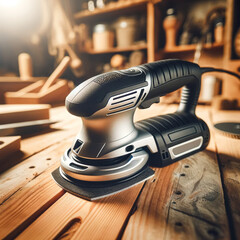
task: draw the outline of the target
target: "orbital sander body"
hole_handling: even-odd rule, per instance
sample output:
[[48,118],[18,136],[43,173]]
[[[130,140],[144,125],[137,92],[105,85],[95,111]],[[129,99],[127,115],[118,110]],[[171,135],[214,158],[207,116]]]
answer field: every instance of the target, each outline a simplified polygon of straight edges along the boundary
[[[209,141],[209,130],[205,122],[194,115],[200,90],[202,70],[197,64],[179,60],[165,60],[146,64],[124,70],[101,74],[90,79],[77,86],[66,98],[66,108],[72,114],[82,118],[82,127],[71,148],[67,149],[61,160],[61,166],[52,173],[54,179],[64,189],[76,195],[89,200],[94,200],[126,189],[153,176],[154,172],[149,166],[163,167],[168,165],[206,148]],[[183,87],[181,100],[177,111],[173,114],[163,115],[147,119],[134,123],[133,119],[136,108],[146,108],[159,101],[159,97],[163,96],[180,88]]]

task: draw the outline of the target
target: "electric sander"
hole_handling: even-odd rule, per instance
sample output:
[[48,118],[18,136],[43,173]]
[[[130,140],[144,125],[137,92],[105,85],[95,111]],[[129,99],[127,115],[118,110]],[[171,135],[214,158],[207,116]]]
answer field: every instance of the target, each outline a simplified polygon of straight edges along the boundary
[[[205,122],[195,115],[195,110],[200,92],[201,76],[204,72],[217,71],[219,69],[207,68],[201,68],[196,64],[190,62],[178,60],[164,60],[145,64],[125,70],[115,71],[98,75],[87,80],[76,87],[66,98],[66,108],[72,114],[82,118],[82,128],[70,148],[66,150],[61,160],[61,166],[52,173],[53,177],[57,184],[67,191],[82,198],[89,200],[95,200],[118,192],[151,178],[155,172],[148,166],[163,167],[205,149],[209,141],[209,130]],[[182,87],[182,95],[178,110],[174,113],[150,118],[134,123],[133,119],[136,108],[148,108],[154,103],[159,103],[159,98]]]

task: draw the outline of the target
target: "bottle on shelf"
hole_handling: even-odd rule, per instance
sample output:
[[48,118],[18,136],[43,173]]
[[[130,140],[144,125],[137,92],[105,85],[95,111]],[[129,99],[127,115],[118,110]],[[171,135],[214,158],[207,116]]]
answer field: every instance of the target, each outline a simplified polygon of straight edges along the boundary
[[136,18],[132,17],[122,17],[118,19],[116,23],[116,37],[117,47],[123,48],[126,47],[132,46],[136,40],[137,28],[137,22]]
[[166,41],[165,48],[166,50],[170,50],[170,49],[175,47],[176,45],[176,40],[179,27],[179,21],[176,15],[175,9],[171,8],[170,7],[167,11],[167,12],[166,16],[163,22],[163,26],[165,30],[166,36]]
[[221,17],[217,18],[216,18],[214,22],[215,22],[214,25],[214,38],[216,43],[223,43],[224,33],[224,19]]
[[110,26],[102,23],[103,24],[97,24],[93,29],[93,49],[96,51],[102,51],[107,50],[111,48],[113,48],[114,42],[114,34]]

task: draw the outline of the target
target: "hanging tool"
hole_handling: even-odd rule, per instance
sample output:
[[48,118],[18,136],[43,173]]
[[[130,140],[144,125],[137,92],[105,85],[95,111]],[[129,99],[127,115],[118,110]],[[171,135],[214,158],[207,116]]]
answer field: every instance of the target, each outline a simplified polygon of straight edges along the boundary
[[[52,173],[53,178],[63,188],[73,194],[89,200],[93,200],[107,196],[131,187],[153,176],[154,172],[148,165],[163,167],[205,149],[209,141],[209,130],[205,122],[194,115],[200,90],[201,75],[206,72],[219,70],[211,68],[201,68],[196,64],[179,60],[164,60],[138,66],[128,69],[101,74],[91,78],[82,83],[71,92],[66,99],[67,110],[72,114],[82,118],[83,126],[73,143],[72,147],[66,150],[61,160],[61,166]],[[181,100],[178,109],[175,113],[154,117],[134,123],[133,119],[136,108],[148,108],[154,103],[159,102],[159,97],[183,87]]]

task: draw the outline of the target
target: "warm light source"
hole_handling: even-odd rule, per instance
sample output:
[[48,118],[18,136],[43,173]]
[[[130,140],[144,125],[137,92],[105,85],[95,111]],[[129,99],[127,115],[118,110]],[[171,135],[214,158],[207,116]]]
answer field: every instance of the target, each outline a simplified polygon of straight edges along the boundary
[[32,0],[0,0],[0,30],[8,35],[17,36],[21,36],[28,37],[37,31],[42,21],[42,5],[45,0],[40,0],[36,1]]
[[11,8],[18,7],[20,5],[22,0],[0,0],[0,9],[3,10],[8,10],[6,9]]

